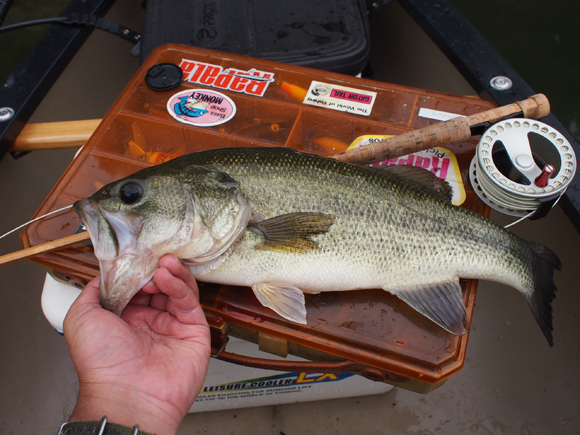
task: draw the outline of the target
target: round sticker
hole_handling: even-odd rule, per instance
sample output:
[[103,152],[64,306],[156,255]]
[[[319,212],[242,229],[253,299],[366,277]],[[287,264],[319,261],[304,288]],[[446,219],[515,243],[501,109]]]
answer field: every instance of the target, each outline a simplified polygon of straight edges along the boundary
[[170,114],[176,119],[181,122],[197,126],[215,126],[226,122],[233,118],[236,112],[236,108],[235,104],[230,98],[223,94],[215,91],[203,89],[195,89],[182,91],[172,96],[167,103],[167,108]]

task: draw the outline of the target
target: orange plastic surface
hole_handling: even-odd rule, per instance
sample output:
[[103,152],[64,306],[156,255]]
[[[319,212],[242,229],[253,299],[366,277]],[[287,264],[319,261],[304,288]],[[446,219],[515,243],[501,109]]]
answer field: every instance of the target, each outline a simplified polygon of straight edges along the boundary
[[[261,146],[283,146],[325,155],[335,154],[362,134],[397,134],[438,122],[417,116],[421,107],[465,115],[491,109],[493,105],[482,100],[439,93],[234,55],[175,45],[169,45],[156,50],[143,65],[37,212],[38,216],[71,204],[92,194],[103,185],[170,157],[211,148]],[[306,295],[309,325],[299,325],[286,321],[259,303],[250,289],[226,286],[202,285],[202,303],[206,312],[227,322],[320,350],[342,358],[361,362],[403,377],[434,384],[439,383],[458,371],[464,363],[468,335],[456,336],[445,331],[387,292],[372,290]],[[274,77],[262,97],[183,81],[178,88],[167,91],[154,91],[145,86],[144,77],[150,66],[166,62],[180,64],[183,59],[244,71],[257,70],[273,73]],[[185,89],[209,89],[220,92],[232,99],[238,108],[234,118],[223,124],[211,127],[196,127],[179,122],[168,114],[167,102],[172,95]],[[376,101],[369,117],[302,104],[304,96],[313,80],[377,93]],[[54,271],[58,276],[73,282],[87,281],[98,274],[98,264],[89,242],[32,259]],[[25,248],[73,234],[81,222],[74,210],[39,221],[31,226],[21,235]],[[471,190],[467,173],[477,140],[468,143],[450,146],[460,165],[468,197],[463,206],[487,214],[487,209]],[[476,281],[463,281],[463,286],[468,313],[471,320],[476,290]]]

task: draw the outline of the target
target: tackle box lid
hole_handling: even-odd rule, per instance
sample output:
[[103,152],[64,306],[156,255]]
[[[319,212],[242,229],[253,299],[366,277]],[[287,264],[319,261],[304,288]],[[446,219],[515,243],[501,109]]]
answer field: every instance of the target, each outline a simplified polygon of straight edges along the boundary
[[[329,156],[343,150],[357,137],[367,135],[395,135],[435,123],[432,113],[468,115],[493,108],[491,103],[478,99],[445,94],[231,54],[173,44],[156,49],[138,71],[36,213],[40,216],[90,196],[103,185],[175,156],[212,148],[234,147],[281,146]],[[300,325],[285,320],[259,303],[249,288],[200,283],[202,304],[218,342],[228,334],[264,344],[275,343],[278,349],[312,359],[341,359],[355,361],[383,374],[388,382],[410,389],[428,391],[458,371],[464,363],[468,335],[456,336],[445,331],[389,293],[374,289],[306,295],[308,325]],[[89,241],[62,250],[40,255],[31,259],[51,271],[53,276],[80,286],[98,274],[98,264]],[[21,235],[25,248],[72,235],[82,222],[74,211],[69,210],[32,223]],[[483,214],[489,210],[470,189],[467,172],[477,141],[449,146],[458,166],[457,173],[467,192],[462,206]],[[184,76],[174,89],[156,90],[146,85],[146,79],[175,73],[176,64]],[[463,279],[462,284],[469,320],[472,316],[477,282]],[[405,158],[407,163],[419,164],[419,160]]]
[[210,1],[180,0],[147,0],[145,22],[140,45],[140,58],[145,59],[154,48],[169,43],[177,43],[227,52],[354,75],[361,73],[366,65],[370,52],[370,41],[367,14],[364,0],[339,0],[312,2],[297,0],[274,1],[268,0],[232,0]]

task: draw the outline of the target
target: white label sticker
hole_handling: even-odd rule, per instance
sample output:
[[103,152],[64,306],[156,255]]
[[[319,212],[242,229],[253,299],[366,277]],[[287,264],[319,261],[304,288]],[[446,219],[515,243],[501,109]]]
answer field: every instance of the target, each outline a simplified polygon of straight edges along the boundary
[[377,94],[378,93],[369,91],[320,82],[314,81],[311,84],[303,103],[310,105],[328,108],[334,110],[341,111],[364,116],[370,116]]
[[462,117],[464,116],[452,113],[431,109],[424,108],[420,108],[418,116],[424,118],[432,119],[442,121],[446,121],[458,117]]
[[[437,147],[407,155],[372,164],[371,167],[386,166],[405,165],[419,167],[430,171],[439,178],[448,182],[451,187],[453,192],[452,201],[453,205],[460,205],[466,200],[466,194],[459,167],[457,160],[454,154],[445,148]],[[365,135],[354,140],[348,149],[362,146],[391,137],[393,135]]]

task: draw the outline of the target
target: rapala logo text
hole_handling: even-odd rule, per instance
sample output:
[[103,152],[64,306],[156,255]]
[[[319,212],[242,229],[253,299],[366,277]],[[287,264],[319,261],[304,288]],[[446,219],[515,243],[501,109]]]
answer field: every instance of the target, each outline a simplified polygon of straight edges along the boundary
[[192,60],[182,59],[180,66],[183,72],[183,81],[209,86],[220,89],[249,94],[250,95],[263,96],[270,83],[274,81],[274,74],[253,69],[246,71],[230,68],[224,70],[221,66],[217,65],[208,64]]

